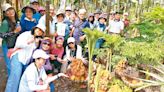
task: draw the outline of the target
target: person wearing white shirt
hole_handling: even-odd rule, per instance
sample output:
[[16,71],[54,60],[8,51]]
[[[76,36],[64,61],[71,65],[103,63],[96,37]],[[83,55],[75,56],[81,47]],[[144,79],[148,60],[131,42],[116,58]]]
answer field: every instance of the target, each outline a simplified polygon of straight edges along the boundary
[[6,86],[5,92],[18,92],[18,89],[21,76],[26,67],[29,63],[34,49],[36,49],[37,46],[44,35],[45,30],[44,26],[40,25],[37,25],[33,30],[25,32],[19,35],[16,41],[16,43],[14,49],[20,49],[18,50],[17,50],[12,54],[10,58],[11,58],[11,73],[8,78]]
[[46,53],[46,52],[41,49],[37,49],[35,52],[34,50],[33,57],[35,60],[35,62],[31,63],[27,68],[23,74],[21,79],[19,87],[19,91],[17,92],[32,92],[36,91],[35,92],[41,91],[48,92],[46,91],[50,92],[49,85],[50,82],[58,78],[59,77],[63,76],[68,77],[64,74],[60,73],[57,75],[50,78],[48,78],[46,73],[44,67],[43,67],[46,61],[46,58],[47,60],[50,56],[47,54]]
[[67,41],[68,46],[67,46],[65,51],[66,53],[66,54],[64,58],[64,63],[62,63],[62,65],[61,72],[65,73],[69,64],[73,61],[75,60],[73,59],[82,59],[83,61],[82,51],[82,47],[78,45],[75,44],[75,38],[71,37],[69,37]]
[[[50,35],[54,35],[55,31],[55,25],[56,21],[55,10],[53,6],[54,5],[50,5],[50,22],[49,20],[50,27],[49,25],[50,29]],[[41,25],[46,26],[46,15],[43,15],[40,19],[38,23],[39,24],[43,24]]]
[[109,31],[108,29],[109,33],[114,34],[118,34],[122,33],[122,32],[124,29],[124,24],[122,20],[120,18],[120,13],[118,12],[116,12],[115,17],[115,19],[110,21],[109,24]]
[[61,36],[64,37],[64,47],[66,44],[66,40],[68,39],[70,31],[68,26],[65,22],[64,24],[64,19],[65,15],[63,11],[62,10],[58,10],[57,15],[56,13],[57,21],[55,24],[55,39],[57,36]]

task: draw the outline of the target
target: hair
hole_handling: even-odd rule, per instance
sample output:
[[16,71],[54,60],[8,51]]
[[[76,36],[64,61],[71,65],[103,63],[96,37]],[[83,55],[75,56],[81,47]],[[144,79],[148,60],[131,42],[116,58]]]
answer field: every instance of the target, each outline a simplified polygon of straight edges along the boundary
[[[91,22],[93,25],[94,23],[94,19],[95,21],[94,16],[89,16],[88,19],[88,22]],[[91,21],[89,19],[91,17],[93,17],[93,20]]]
[[8,23],[10,28],[12,29],[8,31],[14,31],[15,29],[16,24],[19,20],[18,15],[15,10],[14,8],[13,8],[15,12],[15,18],[16,22],[14,22],[8,17],[7,17],[5,13],[7,12],[3,11],[3,17],[2,21],[7,20]]

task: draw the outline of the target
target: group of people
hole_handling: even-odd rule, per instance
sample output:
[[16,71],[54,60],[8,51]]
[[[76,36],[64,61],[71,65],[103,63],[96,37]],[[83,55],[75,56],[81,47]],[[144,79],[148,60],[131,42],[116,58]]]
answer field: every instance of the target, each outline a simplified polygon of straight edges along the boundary
[[[71,6],[67,6],[65,10],[60,9],[56,11],[53,5],[50,5],[50,22],[49,20],[50,28],[50,37],[45,37],[46,25],[46,19],[45,8],[40,6],[38,0],[30,0],[30,5],[25,6],[22,10],[22,15],[19,19],[15,9],[11,5],[7,3],[2,5],[3,15],[3,19],[0,28],[1,38],[3,39],[2,44],[2,50],[4,55],[4,59],[6,63],[8,78],[6,86],[5,92],[34,92],[32,91],[38,92],[44,90],[48,90],[54,92],[55,88],[53,81],[46,82],[50,78],[56,79],[62,76],[68,77],[65,74],[70,63],[76,59],[81,59],[87,65],[87,59],[86,61],[84,53],[84,48],[86,37],[85,33],[82,31],[84,28],[97,29],[108,34],[114,34],[119,35],[123,32],[124,28],[129,26],[128,13],[124,13],[124,19],[121,19],[121,15],[120,12],[111,12],[110,15],[109,21],[107,21],[107,14],[97,9],[95,13],[88,13],[88,17],[86,9],[81,9],[77,10],[77,9],[72,10]],[[96,43],[95,48],[99,48],[103,45],[104,41],[103,39],[99,39]],[[109,25],[106,23],[109,22]]]

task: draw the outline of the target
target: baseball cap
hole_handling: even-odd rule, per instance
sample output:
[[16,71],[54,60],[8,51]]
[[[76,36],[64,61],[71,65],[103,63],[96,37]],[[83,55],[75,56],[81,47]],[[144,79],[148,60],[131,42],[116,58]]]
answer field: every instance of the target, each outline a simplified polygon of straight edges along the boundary
[[72,42],[74,43],[75,42],[75,38],[73,37],[69,37],[67,41],[68,44]]
[[35,59],[39,58],[48,59],[50,57],[46,52],[41,49],[36,49],[38,50],[35,50],[32,57]]
[[66,11],[72,11],[71,7],[69,6],[67,6],[66,9]]
[[39,3],[39,1],[37,0],[30,0],[30,2],[31,4],[37,2],[35,3]]
[[4,4],[2,6],[2,11],[6,11],[10,8],[14,8],[8,3]]

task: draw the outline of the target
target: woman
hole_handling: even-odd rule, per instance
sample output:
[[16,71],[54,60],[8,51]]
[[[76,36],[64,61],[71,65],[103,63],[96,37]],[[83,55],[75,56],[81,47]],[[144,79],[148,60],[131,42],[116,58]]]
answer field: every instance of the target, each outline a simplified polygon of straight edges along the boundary
[[[41,42],[40,49],[41,49],[47,53],[48,54],[50,54],[52,43],[51,39],[47,37],[45,37]],[[52,72],[52,67],[49,59],[48,58],[44,66],[45,69],[47,74],[50,75],[52,75],[53,71]]]
[[94,29],[95,25],[94,24],[94,14],[91,13],[90,15],[89,13],[88,20],[89,23],[90,29]]
[[69,37],[67,41],[68,46],[67,46],[65,51],[66,53],[64,60],[64,63],[62,65],[62,70],[60,70],[64,73],[65,73],[67,68],[70,63],[76,59],[83,59],[82,52],[82,47],[78,45],[75,44],[75,38],[71,37]]
[[[45,54],[50,54],[52,44],[52,40],[50,38],[46,37],[41,41],[41,45],[40,43],[38,50],[39,49],[41,49],[47,53]],[[49,58],[45,60],[47,61],[46,62],[44,66],[43,66],[45,70],[48,77],[50,77],[54,74],[53,73],[52,67],[50,62],[50,58]],[[52,83],[50,83],[50,88],[51,92],[54,92],[55,88],[54,89],[54,84]],[[35,61],[34,57],[33,59],[33,63]],[[38,49],[35,50],[33,51],[36,51]]]
[[65,74],[59,73],[59,74],[52,77],[48,77],[45,71],[44,67],[43,67],[47,60],[50,56],[47,54],[46,53],[46,52],[40,49],[39,49],[35,51],[34,52],[32,57],[35,59],[35,62],[31,63],[27,68],[22,76],[19,87],[19,91],[17,92],[50,92],[49,87],[49,83],[58,78],[62,76],[67,77]]
[[9,78],[8,78],[6,87],[5,92],[18,92],[19,84],[21,76],[27,66],[27,64],[28,66],[33,52],[39,44],[40,40],[43,38],[44,34],[46,28],[42,25],[38,25],[35,27],[30,31],[27,31],[19,35],[17,39],[16,44],[14,48],[15,49],[20,49],[18,50],[11,55],[11,72]]
[[64,50],[63,44],[64,42],[64,37],[60,36],[58,36],[55,41],[55,43],[51,52],[52,56],[51,54],[51,63],[54,64],[54,68],[56,69],[58,73],[60,72],[62,63],[64,62],[62,58],[63,58]]
[[[104,32],[106,28],[105,21],[106,23],[107,19],[105,15],[103,14],[101,14],[98,20],[99,21],[97,26],[96,27],[99,31]],[[104,40],[102,39],[98,39],[97,43],[96,41],[96,47],[95,45],[96,48],[100,48],[104,42]]]
[[44,7],[40,6],[39,9],[39,11],[38,11],[41,15],[42,16],[46,14],[46,11]]
[[10,75],[10,61],[8,57],[7,58],[8,49],[13,48],[15,44],[17,36],[18,36],[20,31],[21,31],[21,29],[20,25],[17,25],[18,22],[19,24],[19,20],[15,10],[14,9],[11,5],[7,3],[7,4],[2,5],[2,8],[4,15],[3,14],[4,17],[1,25],[0,28],[1,37],[3,38],[2,45],[2,49],[4,57],[4,59],[6,63],[8,76]]
[[33,15],[36,13],[35,8],[34,10],[31,6],[27,6],[22,9],[22,13],[26,14],[25,15],[25,18],[20,21],[22,29],[21,32],[30,31],[33,27],[37,25],[38,21],[34,18],[33,19]]
[[68,25],[64,23],[64,18],[65,16],[63,11],[59,10],[56,15],[57,19],[57,22],[55,24],[55,32],[56,30],[55,35],[55,39],[57,36],[61,36],[64,37],[64,46],[66,46],[66,42],[69,36],[69,29]]

